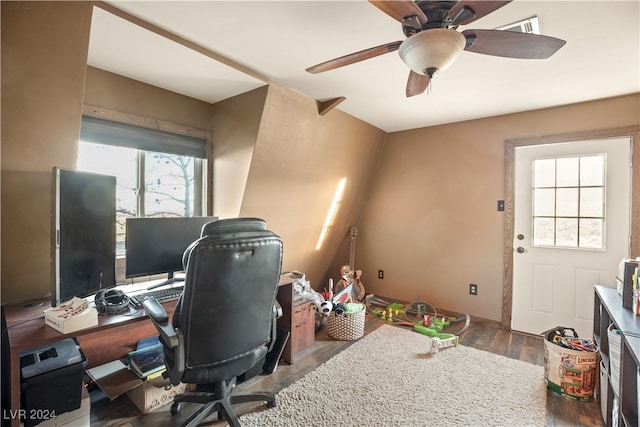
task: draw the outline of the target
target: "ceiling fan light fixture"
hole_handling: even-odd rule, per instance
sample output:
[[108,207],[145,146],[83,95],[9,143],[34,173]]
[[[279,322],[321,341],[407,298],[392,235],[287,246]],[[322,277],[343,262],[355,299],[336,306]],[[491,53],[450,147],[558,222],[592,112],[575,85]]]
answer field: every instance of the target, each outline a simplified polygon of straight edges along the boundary
[[[400,46],[398,51],[401,58],[407,65],[410,68],[417,73],[430,76],[434,73],[433,69],[441,71],[449,67],[463,50],[466,44],[466,39],[461,33],[453,29],[439,28],[430,29],[422,31],[406,39]],[[426,70],[430,70],[429,74]]]

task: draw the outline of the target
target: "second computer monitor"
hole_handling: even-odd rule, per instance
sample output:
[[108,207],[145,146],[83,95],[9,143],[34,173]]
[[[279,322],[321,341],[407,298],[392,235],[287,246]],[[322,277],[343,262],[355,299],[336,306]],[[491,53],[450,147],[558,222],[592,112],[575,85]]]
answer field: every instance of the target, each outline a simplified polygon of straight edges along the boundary
[[203,217],[140,218],[126,218],[126,250],[125,277],[130,278],[167,273],[169,279],[173,279],[175,272],[183,271],[182,258],[183,254],[189,245],[200,237],[202,228],[205,224],[217,220],[217,217],[207,216]]

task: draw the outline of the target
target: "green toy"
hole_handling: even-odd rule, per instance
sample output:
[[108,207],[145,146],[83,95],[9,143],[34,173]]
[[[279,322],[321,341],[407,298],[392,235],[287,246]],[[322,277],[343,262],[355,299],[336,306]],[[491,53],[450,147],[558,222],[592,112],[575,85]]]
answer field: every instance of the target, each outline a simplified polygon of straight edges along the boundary
[[432,326],[425,326],[424,324],[416,323],[413,327],[415,331],[433,338],[437,338],[441,340],[446,340],[455,339],[455,346],[457,346],[459,341],[459,337],[455,335],[448,333],[439,332]]
[[[368,308],[370,313],[382,319],[399,325],[412,326],[415,331],[432,338],[431,342],[432,346],[430,350],[431,353],[437,353],[440,348],[457,346],[459,343],[459,335],[466,331],[470,323],[470,316],[466,314],[458,318],[442,316],[438,317],[435,307],[423,301],[417,301],[407,305],[396,303],[390,303],[376,297],[375,302],[371,300],[367,301],[368,305],[372,303],[381,306],[386,306],[386,309],[374,309]],[[465,324],[457,334],[448,333],[442,332],[445,327],[462,320],[465,320]],[[386,302],[386,304],[380,304]]]

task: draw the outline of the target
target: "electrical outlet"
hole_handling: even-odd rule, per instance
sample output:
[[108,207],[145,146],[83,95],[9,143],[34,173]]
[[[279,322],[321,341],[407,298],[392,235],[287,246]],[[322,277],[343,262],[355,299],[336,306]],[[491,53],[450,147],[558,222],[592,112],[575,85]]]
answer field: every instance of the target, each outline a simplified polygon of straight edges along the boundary
[[378,278],[380,279],[384,279],[384,271],[382,270],[378,270]]
[[469,294],[472,295],[477,295],[478,293],[478,288],[477,284],[470,284],[469,287]]

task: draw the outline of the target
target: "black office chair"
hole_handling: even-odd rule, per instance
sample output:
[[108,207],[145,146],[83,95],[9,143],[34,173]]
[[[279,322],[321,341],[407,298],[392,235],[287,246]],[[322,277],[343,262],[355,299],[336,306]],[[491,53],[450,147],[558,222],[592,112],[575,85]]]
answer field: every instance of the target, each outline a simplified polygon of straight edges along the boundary
[[154,299],[145,300],[143,305],[159,332],[164,348],[168,378],[173,386],[182,383],[196,384],[196,390],[176,396],[171,408],[173,415],[179,411],[181,402],[194,402],[205,404],[182,425],[194,426],[217,411],[220,421],[224,417],[232,427],[241,425],[231,405],[240,403],[265,401],[270,408],[276,405],[275,394],[268,392],[234,392],[236,377],[264,362],[267,354],[275,342],[277,310],[276,296],[281,270],[283,247],[281,239],[267,228],[263,220],[255,218],[238,218],[210,222],[203,227],[202,237],[189,247],[183,257],[186,275],[184,291],[177,305],[171,323],[162,306]]

